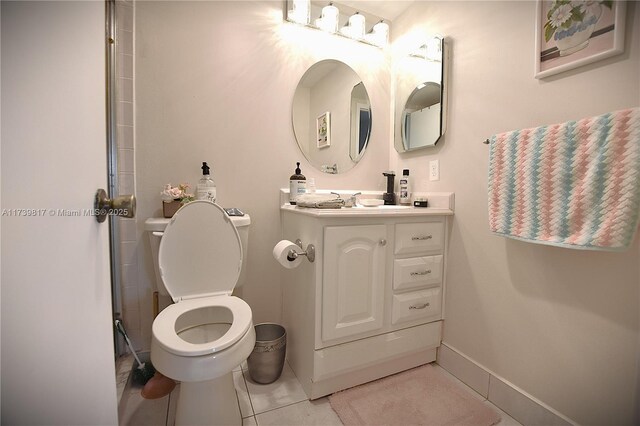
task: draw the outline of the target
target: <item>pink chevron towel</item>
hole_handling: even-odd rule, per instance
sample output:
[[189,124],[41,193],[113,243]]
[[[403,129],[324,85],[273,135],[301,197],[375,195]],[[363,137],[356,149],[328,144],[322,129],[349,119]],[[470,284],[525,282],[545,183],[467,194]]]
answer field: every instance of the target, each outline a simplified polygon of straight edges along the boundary
[[624,250],[632,244],[640,216],[640,108],[633,108],[575,121],[497,134],[491,138],[490,151],[488,193],[489,221],[490,230],[499,235],[531,242],[581,249]]

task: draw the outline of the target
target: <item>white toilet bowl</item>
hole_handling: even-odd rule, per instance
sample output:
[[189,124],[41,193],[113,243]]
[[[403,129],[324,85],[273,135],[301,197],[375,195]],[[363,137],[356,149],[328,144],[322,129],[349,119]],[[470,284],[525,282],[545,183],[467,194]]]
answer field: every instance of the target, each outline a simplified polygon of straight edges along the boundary
[[236,228],[222,208],[208,201],[196,201],[186,205],[171,219],[162,236],[158,256],[159,271],[164,285],[175,303],[164,309],[155,319],[152,327],[151,360],[157,370],[166,376],[181,382],[176,415],[176,424],[238,425],[242,422],[231,371],[248,357],[255,345],[255,334],[250,307],[241,299],[231,295],[241,271],[243,256],[242,243]]

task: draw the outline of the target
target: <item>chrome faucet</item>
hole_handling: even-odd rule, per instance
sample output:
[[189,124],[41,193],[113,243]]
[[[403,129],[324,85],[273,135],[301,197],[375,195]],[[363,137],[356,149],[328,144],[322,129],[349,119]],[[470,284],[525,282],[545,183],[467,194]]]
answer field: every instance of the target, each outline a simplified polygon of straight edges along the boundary
[[357,198],[355,198],[359,195],[361,195],[361,192],[357,192],[357,193],[352,194],[347,201],[345,207],[352,207],[356,206],[357,202]]
[[337,174],[338,172],[338,168],[337,164],[333,163],[335,164],[333,166],[327,165],[322,165],[321,167],[321,171],[322,171],[329,174]]

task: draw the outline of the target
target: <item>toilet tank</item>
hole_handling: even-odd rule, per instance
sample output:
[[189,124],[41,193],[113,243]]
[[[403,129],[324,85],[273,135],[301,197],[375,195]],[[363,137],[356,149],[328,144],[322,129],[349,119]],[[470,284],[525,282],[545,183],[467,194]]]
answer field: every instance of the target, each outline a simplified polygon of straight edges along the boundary
[[[161,278],[159,269],[158,256],[160,242],[165,229],[171,219],[167,218],[150,218],[145,221],[145,229],[148,233],[150,244],[152,257],[154,265],[156,288],[160,295],[166,296],[170,296]],[[235,287],[236,290],[243,285],[246,277],[246,266],[248,247],[249,226],[251,222],[249,214],[242,216],[231,216],[230,219],[238,231],[241,242],[243,253],[241,272]]]

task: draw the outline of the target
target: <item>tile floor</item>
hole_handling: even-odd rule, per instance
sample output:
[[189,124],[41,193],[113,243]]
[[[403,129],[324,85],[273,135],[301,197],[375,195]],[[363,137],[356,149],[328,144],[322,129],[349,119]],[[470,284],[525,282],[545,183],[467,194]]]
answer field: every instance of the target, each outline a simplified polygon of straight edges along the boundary
[[[268,385],[260,385],[251,381],[245,364],[232,372],[234,379],[244,426],[271,425],[287,426],[326,425],[343,425],[326,397],[312,401],[308,400],[301,386],[290,367],[286,363],[280,380]],[[144,425],[159,425],[174,426],[176,399],[179,389],[178,385],[171,395],[157,400],[144,400],[139,393],[141,388],[131,387],[126,388],[119,406],[120,426]],[[499,426],[520,426],[518,422],[492,404],[479,394],[447,372],[441,370],[461,387],[500,413],[502,419]]]

